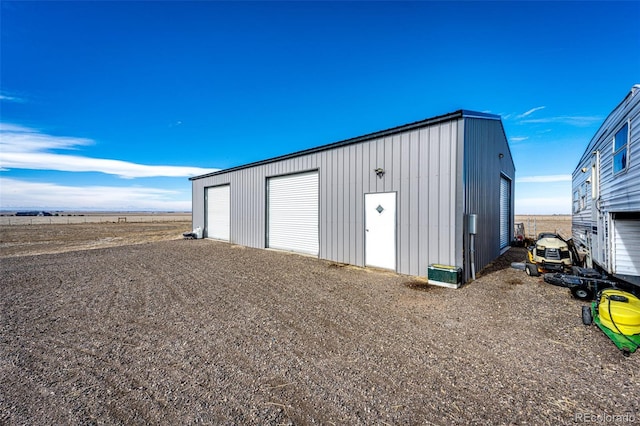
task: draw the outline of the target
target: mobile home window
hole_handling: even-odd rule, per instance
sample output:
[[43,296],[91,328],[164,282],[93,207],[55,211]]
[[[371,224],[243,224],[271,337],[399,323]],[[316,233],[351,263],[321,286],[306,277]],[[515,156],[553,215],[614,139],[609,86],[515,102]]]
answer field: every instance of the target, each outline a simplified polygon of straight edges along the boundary
[[573,194],[573,213],[578,213],[580,210],[580,200],[579,191],[577,190],[575,190]]
[[586,203],[587,187],[586,183],[583,183],[580,187],[580,211],[584,210],[586,207]]
[[627,169],[628,163],[628,122],[615,134],[614,141],[614,147],[613,168],[614,174],[623,171]]

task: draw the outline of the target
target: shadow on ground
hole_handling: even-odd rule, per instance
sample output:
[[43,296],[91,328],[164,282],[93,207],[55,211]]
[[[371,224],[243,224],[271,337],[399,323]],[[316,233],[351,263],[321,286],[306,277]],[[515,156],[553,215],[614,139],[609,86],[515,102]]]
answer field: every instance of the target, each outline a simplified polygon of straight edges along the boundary
[[477,274],[477,277],[481,277],[489,274],[495,272],[510,268],[512,262],[523,262],[526,260],[526,256],[527,250],[523,247],[511,247],[508,251],[490,263]]

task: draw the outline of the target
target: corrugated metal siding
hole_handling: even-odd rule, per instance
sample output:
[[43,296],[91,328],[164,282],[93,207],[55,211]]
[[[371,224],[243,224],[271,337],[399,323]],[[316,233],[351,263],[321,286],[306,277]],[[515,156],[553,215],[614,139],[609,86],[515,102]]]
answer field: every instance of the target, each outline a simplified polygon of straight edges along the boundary
[[[480,270],[500,255],[500,182],[501,176],[511,181],[510,187],[509,240],[513,239],[513,211],[515,168],[501,121],[467,118],[464,124],[464,176],[462,180],[465,186],[464,213],[477,215],[477,234],[475,239],[476,257],[475,262],[476,270]],[[464,261],[466,279],[470,278],[470,260],[467,255]],[[469,237],[467,231],[467,225],[465,219],[463,236],[465,247],[469,247]]]
[[[320,198],[319,221],[320,258],[362,266],[364,265],[364,216],[363,205],[365,193],[397,191],[398,195],[398,272],[413,275],[425,276],[429,263],[461,264],[463,256],[456,230],[461,234],[462,210],[455,208],[460,205],[462,186],[457,183],[462,162],[460,151],[462,119],[456,119],[401,133],[297,157],[241,169],[193,180],[193,213],[194,227],[203,226],[203,200],[205,187],[229,183],[232,188],[231,242],[252,247],[265,248],[266,177],[318,169]],[[377,177],[373,169],[381,167],[386,173],[381,179]]]
[[[206,187],[224,184],[231,184],[231,242],[261,249],[266,246],[266,190],[269,177],[314,170],[319,172],[319,258],[364,266],[364,193],[397,191],[397,261],[397,272],[425,277],[428,265],[434,263],[463,266],[467,280],[470,276],[465,216],[469,213],[478,214],[478,236],[476,244],[476,266],[478,270],[500,255],[500,176],[504,175],[512,182],[515,175],[515,169],[501,122],[495,117],[464,116],[428,123],[421,127],[414,126],[397,133],[381,132],[379,136],[308,153],[260,163],[193,179],[193,227],[204,226],[204,192]],[[383,178],[376,177],[375,168],[385,169]],[[511,182],[511,211],[513,212],[513,186]],[[509,220],[512,230],[513,218],[511,212]]]
[[[632,90],[605,120],[588,145],[573,174],[572,183],[572,193],[581,188],[589,178],[587,202],[584,209],[574,213],[572,219],[572,235],[579,245],[589,249],[593,260],[609,272],[613,272],[613,267],[611,251],[613,244],[610,230],[611,214],[625,212],[640,212],[640,86]],[[630,127],[628,143],[629,147],[627,171],[613,175],[613,140],[615,133],[623,127],[626,122]],[[591,199],[593,179],[591,175],[591,166],[595,152],[599,152],[599,197],[595,200]],[[587,172],[583,173],[581,168],[586,168]]]

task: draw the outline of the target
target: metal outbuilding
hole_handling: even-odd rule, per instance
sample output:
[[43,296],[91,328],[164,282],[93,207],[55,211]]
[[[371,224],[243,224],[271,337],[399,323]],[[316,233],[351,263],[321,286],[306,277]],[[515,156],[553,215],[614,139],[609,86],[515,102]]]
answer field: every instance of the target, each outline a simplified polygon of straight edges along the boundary
[[[500,116],[461,109],[452,113],[346,140],[274,158],[191,178],[193,195],[193,226],[204,228],[204,236],[250,247],[277,249],[298,252],[341,263],[382,268],[413,276],[426,276],[430,264],[442,264],[462,268],[462,282],[472,277],[472,267],[479,270],[497,257],[508,247],[513,235],[513,203],[515,168]],[[474,251],[470,245],[469,224],[476,229]]]
[[640,84],[636,84],[605,120],[588,145],[573,173],[572,180],[573,201],[572,234],[577,247],[587,253],[586,261],[588,266],[596,266],[624,281],[640,285]]

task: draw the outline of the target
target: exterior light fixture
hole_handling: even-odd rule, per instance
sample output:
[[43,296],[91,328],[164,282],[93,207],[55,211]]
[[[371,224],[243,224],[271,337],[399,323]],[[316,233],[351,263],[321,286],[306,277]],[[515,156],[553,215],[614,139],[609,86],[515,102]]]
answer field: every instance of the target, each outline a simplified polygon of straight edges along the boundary
[[379,179],[383,177],[385,173],[384,169],[380,168],[376,168],[374,171]]
[[498,157],[501,159],[505,156],[504,155],[503,153],[499,153]]

